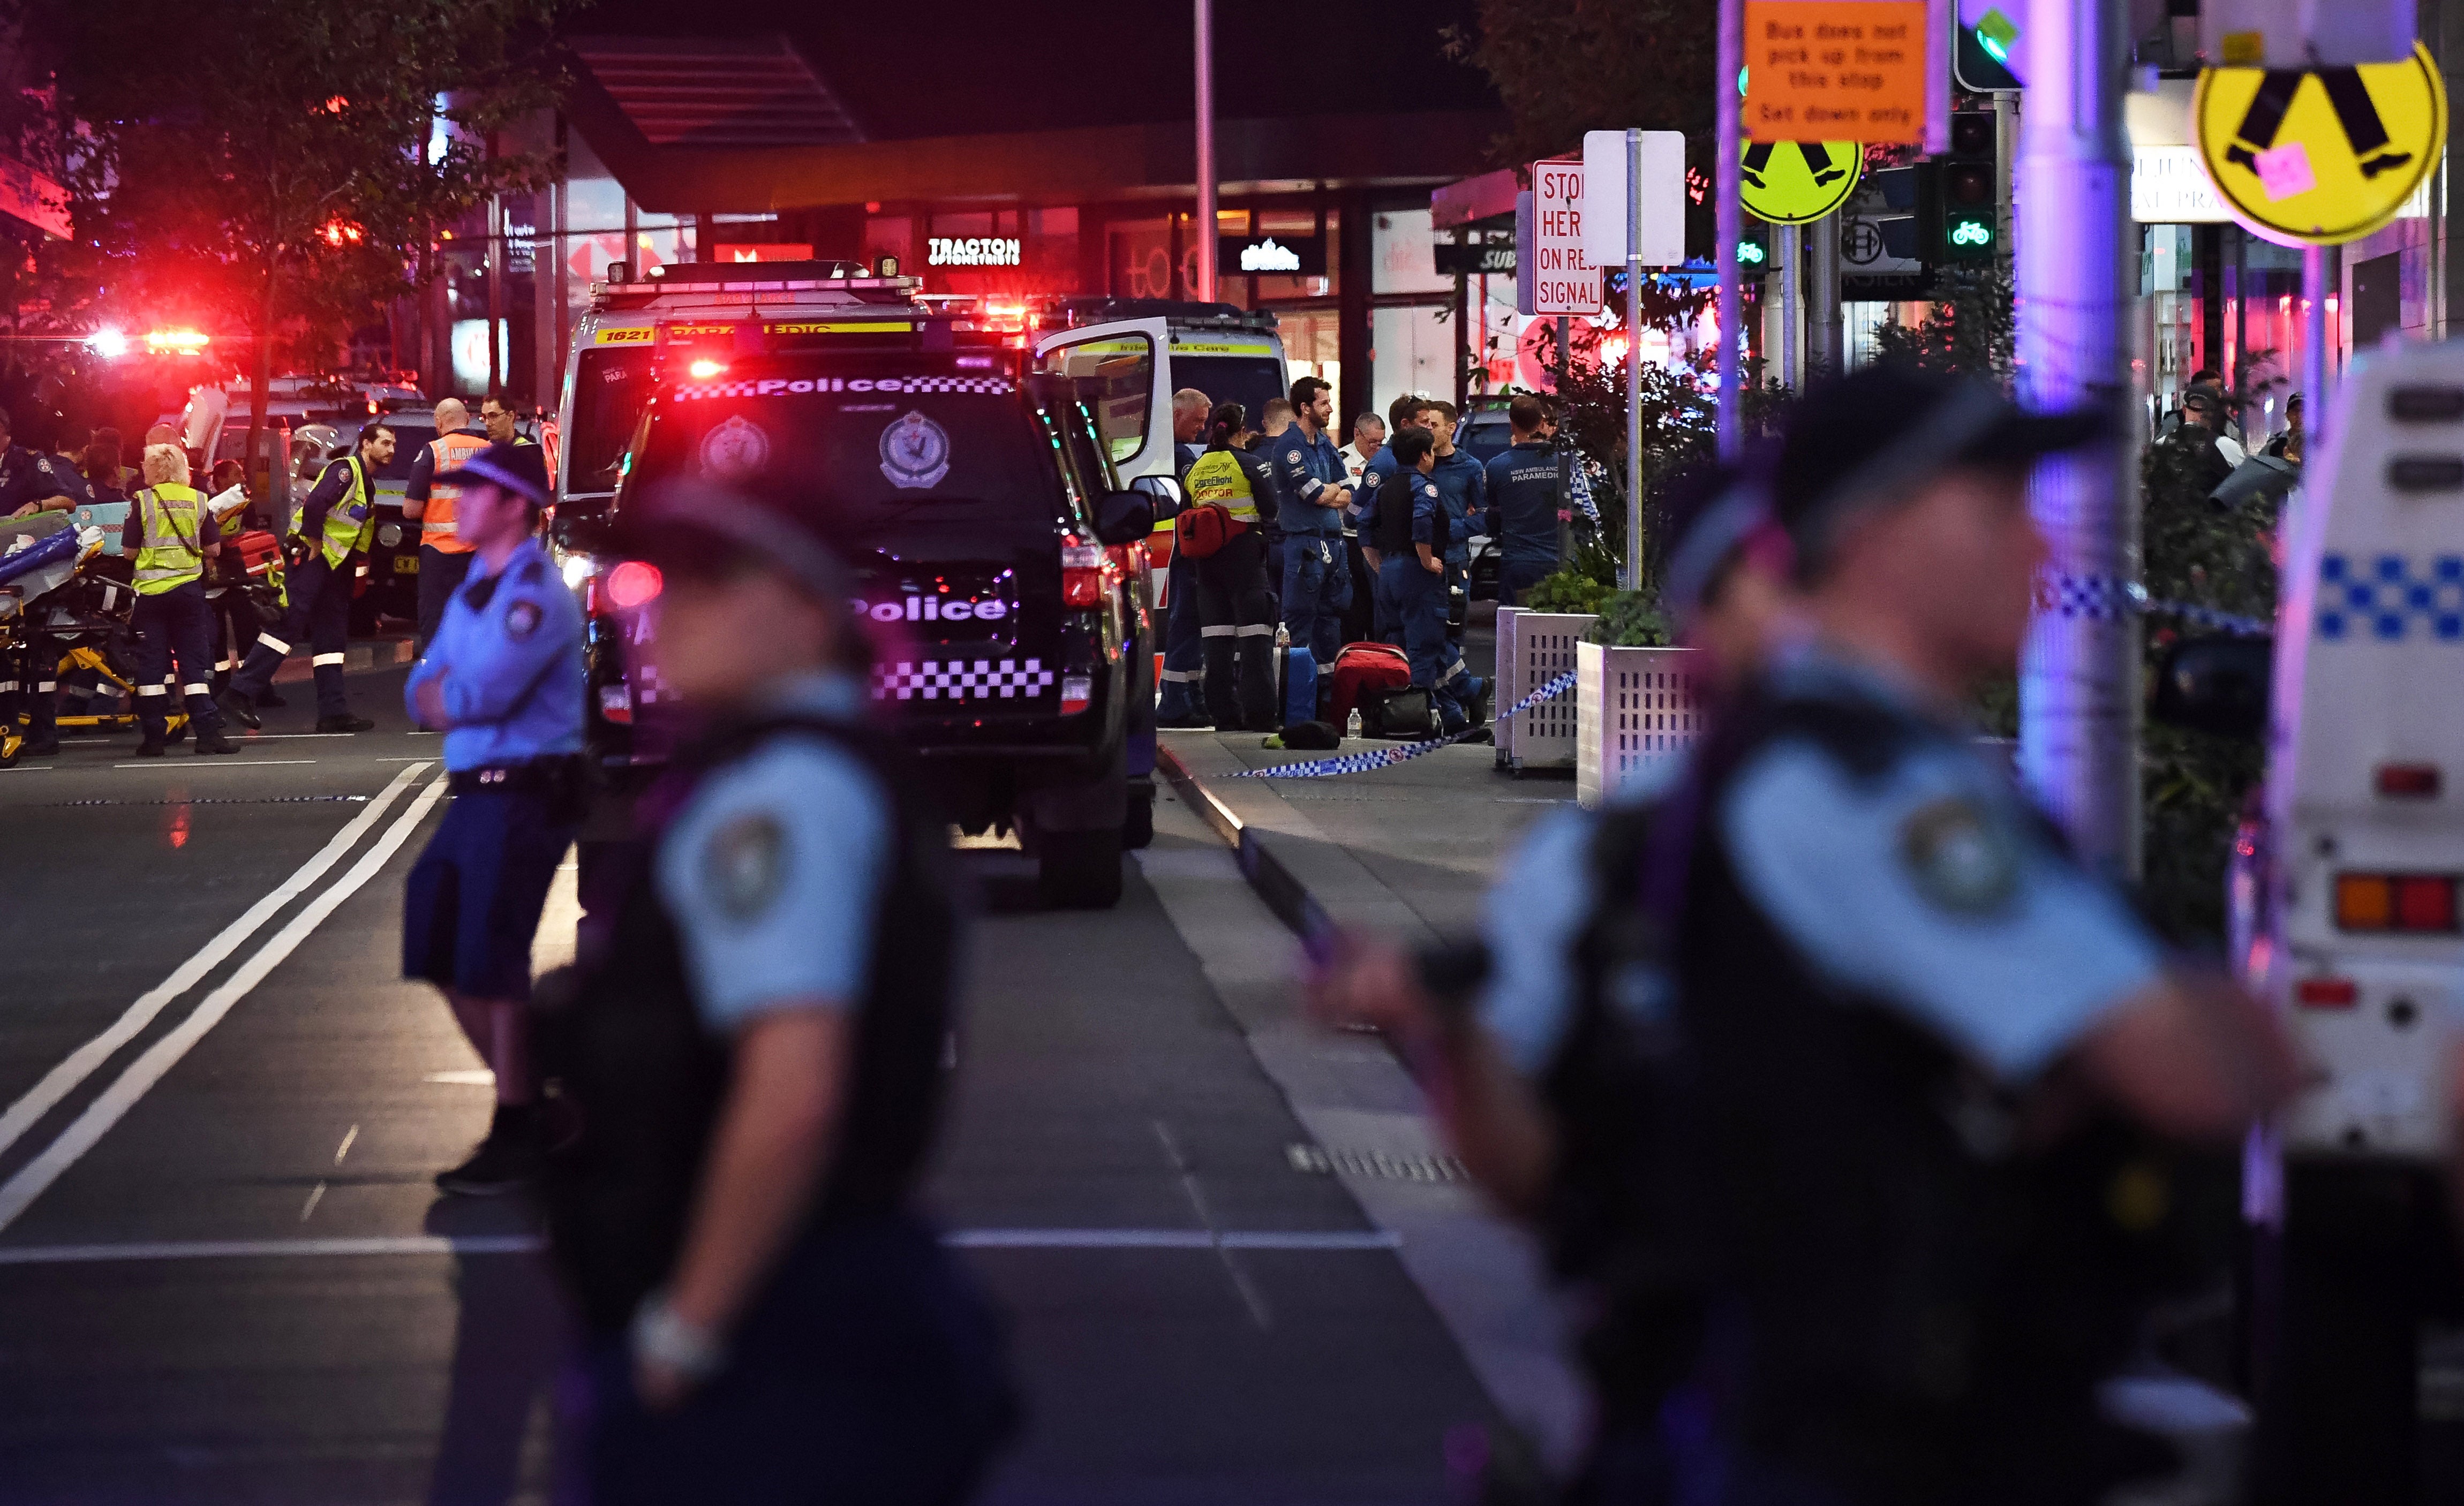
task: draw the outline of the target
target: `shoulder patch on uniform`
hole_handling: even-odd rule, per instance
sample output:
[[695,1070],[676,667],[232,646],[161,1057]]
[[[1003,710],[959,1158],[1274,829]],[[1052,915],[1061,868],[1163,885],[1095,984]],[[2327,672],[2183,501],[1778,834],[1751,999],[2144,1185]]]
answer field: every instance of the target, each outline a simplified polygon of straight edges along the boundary
[[1303,452],[1296,447],[1287,451],[1287,462],[1296,465],[1301,464],[1303,457]]
[[776,817],[759,811],[732,819],[710,837],[703,855],[702,876],[708,891],[722,912],[735,919],[747,921],[765,911],[777,899],[783,885],[785,833]]
[[1900,831],[1901,854],[1920,890],[1939,907],[1967,915],[1995,911],[2015,893],[2019,858],[2008,833],[1976,801],[1964,797],[1949,797],[1927,803],[1906,818]]
[[508,634],[517,640],[526,639],[538,629],[543,616],[539,603],[526,599],[517,599],[508,608],[505,621]]

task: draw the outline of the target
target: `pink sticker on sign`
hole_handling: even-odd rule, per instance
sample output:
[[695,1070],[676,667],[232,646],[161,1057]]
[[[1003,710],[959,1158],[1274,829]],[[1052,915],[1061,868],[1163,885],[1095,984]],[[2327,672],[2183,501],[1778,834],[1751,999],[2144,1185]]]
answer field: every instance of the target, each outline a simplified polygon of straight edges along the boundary
[[2286,199],[2316,188],[2316,180],[2303,144],[2297,142],[2255,153],[2253,161],[2264,190],[2271,201]]

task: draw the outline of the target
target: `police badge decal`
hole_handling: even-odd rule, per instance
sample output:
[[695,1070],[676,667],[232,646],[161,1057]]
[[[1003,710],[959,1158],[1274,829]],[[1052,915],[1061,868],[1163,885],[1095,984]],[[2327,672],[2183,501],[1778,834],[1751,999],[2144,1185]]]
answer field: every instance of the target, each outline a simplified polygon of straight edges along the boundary
[[884,428],[879,443],[880,469],[894,487],[903,490],[928,489],[937,484],[950,469],[951,446],[945,429],[920,412],[912,410]]
[[741,481],[763,470],[772,450],[769,437],[764,429],[739,416],[732,416],[707,432],[699,447],[699,459],[704,471],[727,481]]

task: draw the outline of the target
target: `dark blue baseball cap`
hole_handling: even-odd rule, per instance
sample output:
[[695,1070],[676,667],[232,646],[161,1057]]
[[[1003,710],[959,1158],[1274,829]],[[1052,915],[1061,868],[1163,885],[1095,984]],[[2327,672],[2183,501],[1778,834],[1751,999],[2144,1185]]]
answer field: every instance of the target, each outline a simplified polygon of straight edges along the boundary
[[1983,382],[1884,361],[1810,388],[1789,415],[1770,487],[1773,516],[1792,537],[1800,574],[1818,573],[1843,522],[1869,509],[1909,500],[1942,471],[1966,468],[2026,470],[2044,457],[2095,444],[2119,432],[2113,412],[2088,406],[2060,412],[2028,412]]

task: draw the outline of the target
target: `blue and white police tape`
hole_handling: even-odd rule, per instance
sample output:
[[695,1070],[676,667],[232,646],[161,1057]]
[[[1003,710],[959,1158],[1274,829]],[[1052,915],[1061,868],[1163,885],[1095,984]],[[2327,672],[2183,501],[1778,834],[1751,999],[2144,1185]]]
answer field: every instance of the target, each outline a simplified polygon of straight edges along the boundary
[[2106,577],[2078,577],[2050,572],[2040,580],[2037,604],[2041,610],[2057,616],[2097,620],[2118,620],[2133,614],[2151,614],[2174,617],[2190,623],[2237,636],[2269,636],[2276,630],[2272,622],[2232,614],[2197,604],[2152,599],[2141,584]]
[[[1369,772],[1397,764],[1463,740],[1477,730],[1467,729],[1462,732],[1408,744],[1402,744],[1333,757],[1238,772],[1232,777],[1322,777]],[[1495,718],[1502,723],[1542,702],[1573,691],[1577,679],[1574,671],[1567,671],[1549,681]]]

